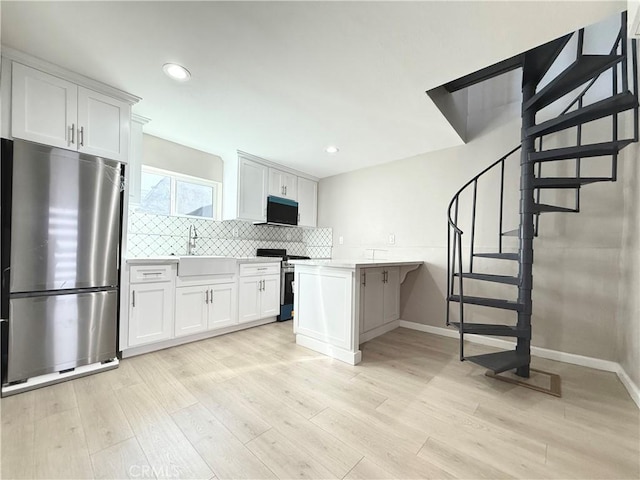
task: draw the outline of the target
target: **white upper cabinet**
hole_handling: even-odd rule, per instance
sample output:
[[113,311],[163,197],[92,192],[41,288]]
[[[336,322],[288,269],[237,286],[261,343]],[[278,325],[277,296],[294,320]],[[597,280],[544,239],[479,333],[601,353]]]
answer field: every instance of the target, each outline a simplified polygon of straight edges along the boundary
[[12,77],[12,115],[11,120],[13,137],[62,148],[77,149],[77,141],[76,137],[78,88],[75,84],[14,62]]
[[248,159],[240,158],[239,167],[238,202],[238,218],[243,220],[256,221],[266,221],[267,183],[268,168],[265,166]]
[[297,200],[297,192],[298,176],[273,168],[269,168],[269,194],[272,195],[293,200]]
[[79,86],[78,91],[78,150],[85,153],[122,161],[127,161],[130,133],[130,122],[131,114],[129,104],[97,92]]
[[317,221],[317,181],[307,175],[301,176],[295,171],[252,155],[238,151],[237,157],[225,158],[223,173],[223,220],[237,219],[259,223],[266,221],[267,196],[271,195],[299,202],[299,225],[316,227]]
[[12,137],[126,162],[129,150],[131,107],[129,102],[89,89],[59,77],[13,61],[12,66],[11,97],[11,133]]
[[317,204],[318,182],[301,177],[298,177],[298,189],[299,218],[298,225],[309,227],[317,227]]

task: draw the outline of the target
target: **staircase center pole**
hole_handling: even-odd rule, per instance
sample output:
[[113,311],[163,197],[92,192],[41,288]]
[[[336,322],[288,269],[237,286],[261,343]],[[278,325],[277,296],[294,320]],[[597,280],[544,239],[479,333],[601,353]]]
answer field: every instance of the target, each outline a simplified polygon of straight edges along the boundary
[[[524,105],[535,93],[535,83],[530,80],[525,80],[522,90],[523,98],[522,125],[521,142],[522,141],[520,187],[521,192],[520,205],[519,261],[519,270],[520,284],[518,290],[518,303],[523,304],[523,310],[518,313],[517,327],[531,332],[532,300],[532,291],[533,277],[532,273],[533,259],[534,215],[534,164],[528,161],[530,153],[535,151],[534,137],[526,137],[526,130],[535,124],[535,109],[524,109]],[[525,355],[530,359],[530,335],[526,338],[518,338],[516,350],[519,354]],[[516,374],[527,379],[530,375],[530,363],[516,369]],[[530,77],[523,72],[523,78],[526,79]]]

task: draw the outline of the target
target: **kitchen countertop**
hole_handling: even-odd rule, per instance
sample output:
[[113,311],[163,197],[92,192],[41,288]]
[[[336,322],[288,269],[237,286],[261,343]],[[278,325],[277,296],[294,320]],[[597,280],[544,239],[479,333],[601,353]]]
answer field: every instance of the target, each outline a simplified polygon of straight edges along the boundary
[[[125,260],[128,265],[151,265],[158,264],[179,263],[180,256],[156,256],[152,257],[147,257],[129,258]],[[254,263],[277,263],[281,262],[282,258],[276,257],[228,257],[231,258],[236,258],[239,264]],[[193,257],[198,257],[198,255],[194,255]],[[207,257],[206,255],[201,257]]]
[[349,268],[353,269],[358,268],[389,266],[418,265],[422,264],[425,262],[416,260],[412,261],[394,260],[380,260],[358,259],[313,259],[309,260],[289,260],[289,263],[302,266],[315,266],[335,268]]
[[155,256],[153,257],[127,258],[125,262],[129,265],[151,265],[158,264],[179,263],[179,256]]

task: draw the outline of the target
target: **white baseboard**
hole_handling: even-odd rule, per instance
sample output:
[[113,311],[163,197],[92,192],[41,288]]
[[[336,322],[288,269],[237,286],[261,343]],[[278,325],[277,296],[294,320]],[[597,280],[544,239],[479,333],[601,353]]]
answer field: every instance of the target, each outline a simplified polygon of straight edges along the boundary
[[360,344],[364,343],[388,332],[393,330],[399,326],[399,320],[395,320],[369,331],[365,333],[360,334],[359,341]]
[[123,359],[181,345],[222,335],[254,327],[276,322],[276,316],[250,322],[237,324],[221,328],[214,330],[210,330],[187,336],[174,338],[167,340],[144,345],[131,347],[121,350],[121,356]]
[[341,361],[353,365],[357,365],[362,360],[362,354],[361,350],[354,352],[349,351],[336,346],[301,334],[296,334],[296,344],[297,344]]
[[[640,389],[630,378],[619,363],[611,361],[569,353],[539,347],[531,346],[531,353],[536,356],[543,358],[605,371],[616,373],[622,383],[635,403],[640,409]],[[431,326],[403,320],[399,320],[399,326],[406,328],[451,338],[460,338],[457,330],[447,328]],[[497,338],[475,335],[469,335],[464,338],[470,342],[498,348],[511,349],[515,348],[515,342],[511,342]]]
[[629,376],[621,365],[617,365],[620,367],[616,373],[622,384],[624,385],[631,397],[640,409],[640,390],[639,386],[635,384]]

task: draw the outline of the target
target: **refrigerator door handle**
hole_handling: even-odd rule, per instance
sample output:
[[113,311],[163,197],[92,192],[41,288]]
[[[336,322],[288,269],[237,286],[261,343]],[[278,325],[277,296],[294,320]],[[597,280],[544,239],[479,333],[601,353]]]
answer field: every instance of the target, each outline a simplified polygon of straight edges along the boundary
[[10,267],[6,267],[2,272],[2,276],[1,283],[2,289],[5,289],[7,285],[7,277],[10,272]]

